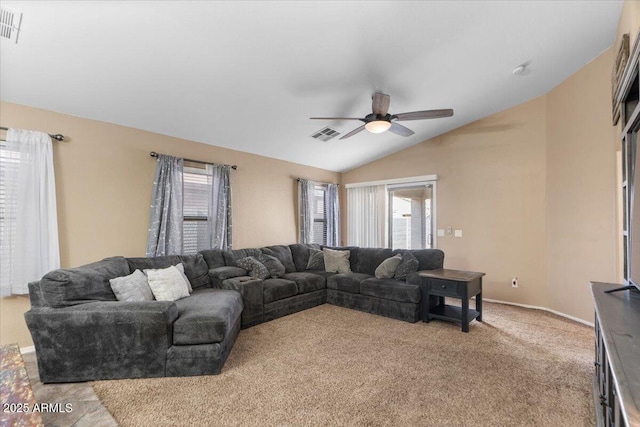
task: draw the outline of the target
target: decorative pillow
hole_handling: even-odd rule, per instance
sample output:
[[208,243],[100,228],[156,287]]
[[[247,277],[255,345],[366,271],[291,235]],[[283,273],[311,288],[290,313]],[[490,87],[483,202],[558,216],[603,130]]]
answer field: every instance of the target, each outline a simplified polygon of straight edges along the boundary
[[193,291],[192,286],[190,282],[185,273],[183,264],[181,263],[180,263],[176,265],[175,266],[182,275],[187,285],[187,287],[190,295]]
[[171,266],[164,269],[151,269],[143,271],[147,274],[149,286],[156,300],[161,301],[174,301],[189,296],[188,286],[181,273],[176,266]]
[[394,276],[398,267],[402,261],[402,254],[398,254],[385,260],[376,268],[375,273],[375,277],[379,279],[387,279],[394,278]]
[[324,261],[325,267],[326,272],[351,273],[350,265],[349,261],[350,255],[350,250],[334,250],[326,248],[323,248]]
[[110,285],[118,301],[152,301],[154,298],[153,294],[149,286],[147,278],[138,268],[133,273],[127,276],[115,278],[109,280]]
[[308,262],[306,268],[308,270],[325,270],[324,254],[322,250],[314,249],[309,249],[310,254]]
[[270,277],[270,273],[266,266],[259,261],[253,256],[250,256],[237,260],[237,265],[247,271],[251,277],[259,278],[263,280]]
[[398,266],[395,272],[394,278],[397,279],[402,280],[406,279],[408,275],[417,272],[419,267],[419,262],[415,256],[410,252],[403,252],[402,255],[402,262]]
[[258,259],[260,263],[261,263],[269,270],[270,277],[275,278],[279,278],[285,274],[285,267],[281,261],[276,257],[271,255],[261,254]]

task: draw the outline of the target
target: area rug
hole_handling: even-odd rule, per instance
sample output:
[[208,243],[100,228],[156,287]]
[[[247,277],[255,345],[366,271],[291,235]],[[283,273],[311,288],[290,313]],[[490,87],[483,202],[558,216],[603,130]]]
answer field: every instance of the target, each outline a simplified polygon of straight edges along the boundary
[[241,331],[221,374],[216,376],[100,381],[91,383],[98,397],[121,426],[179,426],[183,425],[222,426],[342,426],[592,426],[595,419],[592,393],[593,328],[545,312],[498,304],[485,303],[482,323],[472,321],[469,333],[462,333],[458,325],[439,321],[408,323],[326,304]]

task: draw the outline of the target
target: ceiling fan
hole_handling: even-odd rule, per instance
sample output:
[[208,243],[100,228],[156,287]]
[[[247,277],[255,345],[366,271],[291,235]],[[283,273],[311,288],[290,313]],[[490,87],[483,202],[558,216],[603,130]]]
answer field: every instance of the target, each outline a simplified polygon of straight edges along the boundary
[[377,91],[372,97],[372,113],[367,115],[363,118],[343,117],[311,117],[311,119],[322,120],[358,120],[364,122],[364,124],[341,137],[340,139],[348,138],[360,132],[365,129],[372,133],[382,133],[388,130],[393,133],[407,137],[415,133],[406,127],[396,122],[401,121],[417,120],[450,117],[453,116],[453,109],[443,109],[419,111],[409,112],[397,114],[389,114],[388,110],[390,102],[390,96]]

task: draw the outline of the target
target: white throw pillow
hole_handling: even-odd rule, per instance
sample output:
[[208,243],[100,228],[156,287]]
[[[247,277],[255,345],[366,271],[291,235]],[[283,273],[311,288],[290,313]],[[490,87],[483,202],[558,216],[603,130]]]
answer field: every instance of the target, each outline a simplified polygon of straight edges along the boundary
[[161,301],[174,301],[189,296],[188,286],[183,276],[175,265],[167,268],[154,270],[153,269],[145,270],[147,275],[149,286],[156,300]]
[[396,271],[398,267],[402,261],[402,257],[401,253],[386,259],[376,268],[375,273],[375,277],[379,279],[385,279],[394,278]]
[[148,283],[147,276],[138,269],[136,269],[133,273],[127,276],[110,279],[109,281],[111,288],[115,295],[118,301],[152,301],[154,297]]
[[325,271],[329,272],[344,273],[351,273],[350,265],[349,261],[350,255],[350,250],[334,250],[326,248],[323,248],[325,268]]
[[184,271],[184,267],[182,263],[180,263],[175,266],[182,275],[187,285],[189,293],[190,295],[193,291],[192,286],[189,280]]

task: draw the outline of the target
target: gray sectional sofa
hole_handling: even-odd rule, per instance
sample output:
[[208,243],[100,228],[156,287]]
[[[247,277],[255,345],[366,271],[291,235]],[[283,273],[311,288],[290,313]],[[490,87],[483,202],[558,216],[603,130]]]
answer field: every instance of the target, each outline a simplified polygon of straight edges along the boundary
[[[292,244],[229,251],[206,250],[194,255],[135,258],[114,257],[76,268],[55,270],[45,275],[40,281],[29,284],[31,309],[24,315],[35,345],[41,382],[71,382],[106,379],[217,374],[221,371],[241,328],[245,328],[325,303],[329,303],[411,322],[419,321],[421,304],[419,271],[443,268],[444,253],[436,249],[402,251],[359,247],[335,248],[350,251],[349,261],[351,273],[337,273],[307,269],[311,251],[322,249],[319,245]],[[184,272],[193,289],[191,295],[173,302],[161,301],[118,302],[108,280],[129,275],[136,270],[164,268],[183,263]],[[418,271],[407,275],[406,279],[377,279],[374,274],[380,263],[396,254],[409,251],[418,261]],[[265,255],[277,258],[285,269],[276,276],[262,279],[250,276],[237,264],[247,257],[258,258]]]

